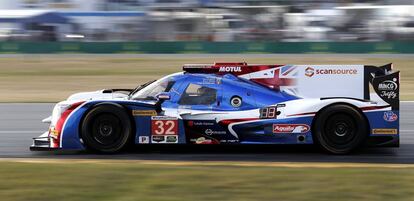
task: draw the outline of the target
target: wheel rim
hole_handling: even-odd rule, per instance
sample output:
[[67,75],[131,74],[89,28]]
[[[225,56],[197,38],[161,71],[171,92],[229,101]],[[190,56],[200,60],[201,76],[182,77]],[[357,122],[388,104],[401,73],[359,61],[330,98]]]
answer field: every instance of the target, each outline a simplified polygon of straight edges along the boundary
[[122,131],[120,119],[114,115],[110,114],[104,114],[97,116],[94,120],[92,126],[92,132],[91,130],[92,137],[95,141],[101,145],[106,146],[111,146],[118,143],[122,138]]
[[343,137],[348,134],[349,130],[349,125],[345,122],[340,122],[335,125],[335,134],[340,137]]
[[332,114],[328,119],[326,123],[326,126],[324,130],[324,135],[322,135],[326,138],[327,142],[333,145],[338,146],[345,146],[350,143],[356,138],[358,133],[357,130],[358,130],[357,125],[353,118],[350,115],[346,114]]

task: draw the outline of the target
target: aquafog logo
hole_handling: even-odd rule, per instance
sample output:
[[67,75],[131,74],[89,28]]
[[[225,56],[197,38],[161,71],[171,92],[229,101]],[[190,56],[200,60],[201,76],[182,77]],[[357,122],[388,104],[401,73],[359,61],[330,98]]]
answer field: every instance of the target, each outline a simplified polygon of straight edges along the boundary
[[273,133],[305,133],[309,131],[310,129],[310,127],[308,125],[304,124],[273,124]]
[[356,69],[341,69],[335,68],[317,69],[315,71],[315,69],[311,67],[307,67],[305,70],[305,75],[309,77],[311,77],[315,75],[353,75],[358,73],[358,70]]
[[228,67],[230,66],[224,66],[219,68],[219,72],[241,72],[242,70],[240,66],[236,67],[237,66]]

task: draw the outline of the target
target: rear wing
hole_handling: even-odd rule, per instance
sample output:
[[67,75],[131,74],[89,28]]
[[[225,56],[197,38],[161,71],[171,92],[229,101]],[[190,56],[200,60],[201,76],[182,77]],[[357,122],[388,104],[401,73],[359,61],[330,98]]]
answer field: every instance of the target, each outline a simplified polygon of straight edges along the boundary
[[[399,109],[399,93],[400,79],[399,72],[393,72],[393,64],[388,64],[380,67],[367,65],[268,65],[248,64],[244,62],[238,63],[218,63],[212,64],[188,64],[183,66],[183,70],[188,73],[204,73],[222,75],[227,74],[231,74],[240,78],[249,80],[257,83],[275,91],[283,91],[302,98],[348,98],[370,100],[374,98],[376,102],[379,99],[391,105],[393,109]],[[374,97],[371,93],[373,90]]]
[[393,72],[393,65],[394,64],[390,63],[383,66],[378,67],[374,66],[365,66],[365,70],[364,83],[365,83],[364,90],[364,99],[371,99],[370,86],[371,85],[375,92],[377,96],[378,96],[384,101],[392,106],[392,109],[399,110],[400,80],[400,71]]

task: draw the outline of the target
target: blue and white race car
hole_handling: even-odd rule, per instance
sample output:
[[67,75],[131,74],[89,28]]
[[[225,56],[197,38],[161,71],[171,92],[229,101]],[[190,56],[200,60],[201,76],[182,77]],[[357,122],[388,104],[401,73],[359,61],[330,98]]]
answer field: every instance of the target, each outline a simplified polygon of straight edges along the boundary
[[112,89],[74,94],[64,101],[57,103],[51,116],[42,121],[50,124],[49,130],[34,140],[31,150],[82,150],[87,149],[107,153],[118,152],[129,144],[317,144],[328,152],[336,154],[347,154],[364,145],[399,147],[399,72],[393,72],[391,63],[380,67],[364,65],[250,65],[243,63],[216,63],[212,65],[196,64],[183,66],[184,72],[172,74],[155,81],[149,82],[134,89]]

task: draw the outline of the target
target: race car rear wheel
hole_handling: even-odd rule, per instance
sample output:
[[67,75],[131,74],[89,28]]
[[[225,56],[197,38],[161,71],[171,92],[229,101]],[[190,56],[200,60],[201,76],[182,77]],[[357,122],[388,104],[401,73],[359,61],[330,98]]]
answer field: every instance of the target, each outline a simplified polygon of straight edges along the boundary
[[125,110],[122,106],[118,105],[108,104],[104,104],[94,108],[89,112],[88,112],[83,121],[81,128],[81,136],[83,141],[87,148],[96,151],[106,153],[114,153],[121,150],[127,144],[132,132],[131,122],[129,117]]
[[316,142],[325,150],[334,154],[346,154],[351,152],[360,147],[361,145],[366,139],[368,135],[368,124],[363,114],[351,106],[347,105],[339,104],[330,106],[322,110],[317,116],[312,128]]

